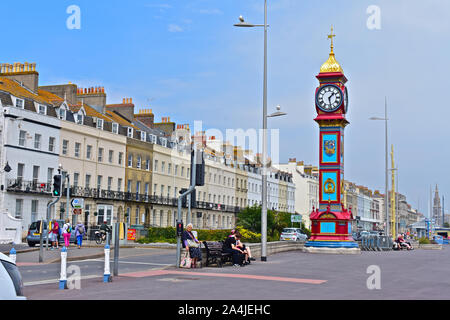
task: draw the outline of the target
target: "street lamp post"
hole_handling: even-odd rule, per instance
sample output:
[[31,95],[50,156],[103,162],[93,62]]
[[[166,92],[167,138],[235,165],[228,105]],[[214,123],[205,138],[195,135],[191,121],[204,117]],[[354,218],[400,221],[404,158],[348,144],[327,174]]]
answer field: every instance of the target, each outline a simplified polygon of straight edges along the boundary
[[388,187],[389,189],[388,182],[388,128],[387,123],[388,125],[387,110],[387,98],[385,98],[385,117],[383,118],[375,117],[371,117],[370,120],[381,120],[385,121],[385,195],[384,199],[385,205],[385,215],[386,213],[385,221],[386,225],[385,232],[386,236],[389,236],[390,229],[389,226],[389,220],[388,199],[388,191],[389,193]]
[[261,244],[262,242],[261,251],[261,261],[267,261],[267,252],[266,248],[267,240],[267,174],[266,168],[267,164],[266,162],[267,154],[267,107],[267,27],[268,29],[267,20],[267,0],[264,0],[264,25],[256,25],[245,22],[242,16],[239,17],[240,23],[233,25],[239,27],[264,27],[264,69],[263,92],[263,130],[262,163],[262,202],[261,225]]
[[239,17],[240,22],[234,25],[237,27],[264,27],[264,69],[263,92],[263,132],[262,155],[262,191],[261,232],[261,261],[267,261],[267,118],[286,115],[286,113],[280,111],[280,106],[277,106],[277,112],[267,115],[267,32],[268,28],[267,19],[267,0],[264,0],[264,24],[262,25],[253,24],[246,22],[242,16]]

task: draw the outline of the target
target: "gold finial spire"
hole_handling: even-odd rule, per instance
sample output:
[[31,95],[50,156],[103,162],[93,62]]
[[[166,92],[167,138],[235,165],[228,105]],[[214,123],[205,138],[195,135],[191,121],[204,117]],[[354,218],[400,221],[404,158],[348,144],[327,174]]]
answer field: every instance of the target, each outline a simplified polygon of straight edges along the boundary
[[331,49],[328,60],[324,63],[320,69],[320,73],[324,73],[339,72],[343,73],[343,70],[339,63],[336,61],[334,53],[334,46],[333,39],[336,35],[332,32],[334,31],[333,26],[331,26],[331,34],[328,35],[328,39],[331,39]]
[[333,38],[337,35],[333,34],[333,26],[331,26],[331,33],[332,34],[328,35],[328,39],[331,39],[331,53],[333,53],[333,49],[334,47],[333,42]]

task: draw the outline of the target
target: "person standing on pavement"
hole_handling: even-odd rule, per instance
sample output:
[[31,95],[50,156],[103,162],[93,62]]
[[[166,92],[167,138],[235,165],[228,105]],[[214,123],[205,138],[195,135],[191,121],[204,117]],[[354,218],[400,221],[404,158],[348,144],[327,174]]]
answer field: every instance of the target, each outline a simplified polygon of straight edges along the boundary
[[69,248],[70,244],[71,228],[70,224],[70,220],[67,218],[63,227],[62,232],[64,240],[65,246],[67,248]]
[[85,225],[79,222],[75,227],[75,234],[76,236],[78,249],[81,249],[83,238],[83,237],[86,232]]
[[59,249],[58,237],[59,233],[59,225],[56,220],[53,220],[51,224],[50,237],[52,244],[51,250],[55,249],[53,248]]

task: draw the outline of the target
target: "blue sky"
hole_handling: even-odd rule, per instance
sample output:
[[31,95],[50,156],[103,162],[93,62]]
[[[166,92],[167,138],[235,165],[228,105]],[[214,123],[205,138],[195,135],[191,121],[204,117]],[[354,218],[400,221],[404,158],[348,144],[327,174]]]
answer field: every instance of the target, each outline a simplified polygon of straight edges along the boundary
[[[328,34],[333,23],[335,32],[335,53],[348,79],[350,105],[345,140],[345,179],[384,191],[384,124],[380,121],[368,121],[369,116],[384,116],[384,100],[387,95],[389,112],[389,144],[394,144],[399,172],[399,187],[411,204],[426,213],[430,185],[438,184],[444,196],[450,188],[449,151],[446,146],[450,113],[447,101],[450,41],[450,2],[441,1],[383,0],[322,1],[269,0],[269,62],[268,101],[269,111],[279,104],[290,116],[269,120],[269,127],[280,129],[280,161],[284,162],[293,157],[311,164],[318,164],[318,128],[315,122],[314,91],[318,83],[315,77],[329,53]],[[48,1],[10,1],[2,3],[2,26],[0,32],[4,46],[0,54],[0,62],[36,62],[42,85],[72,82],[82,86],[105,86],[109,103],[121,102],[123,97],[132,97],[138,108],[152,108],[157,118],[168,116],[178,123],[191,123],[202,119],[204,129],[217,128],[224,131],[228,128],[260,128],[262,120],[263,29],[244,29],[232,27],[240,14],[253,23],[263,23],[263,0],[145,0]],[[81,8],[81,30],[70,30],[66,28],[67,9],[72,4]],[[366,25],[369,15],[365,12],[370,5],[378,5],[381,11],[381,30],[369,30]]]

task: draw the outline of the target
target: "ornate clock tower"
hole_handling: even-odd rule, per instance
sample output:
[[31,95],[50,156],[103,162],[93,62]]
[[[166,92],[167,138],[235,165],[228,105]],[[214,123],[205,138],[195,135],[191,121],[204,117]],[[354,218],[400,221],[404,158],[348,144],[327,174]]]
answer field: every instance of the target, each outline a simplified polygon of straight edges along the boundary
[[311,222],[311,238],[305,245],[306,249],[315,247],[338,248],[358,248],[358,244],[352,239],[351,224],[353,217],[351,209],[344,208],[343,201],[344,169],[344,129],[350,123],[345,119],[348,108],[347,78],[345,76],[342,68],[335,58],[333,40],[335,36],[331,27],[331,33],[328,37],[331,41],[331,50],[328,60],[321,66],[319,74],[315,77],[320,81],[315,93],[315,104],[317,116],[314,120],[318,123],[320,131],[319,140],[319,208],[314,208],[310,216]]

